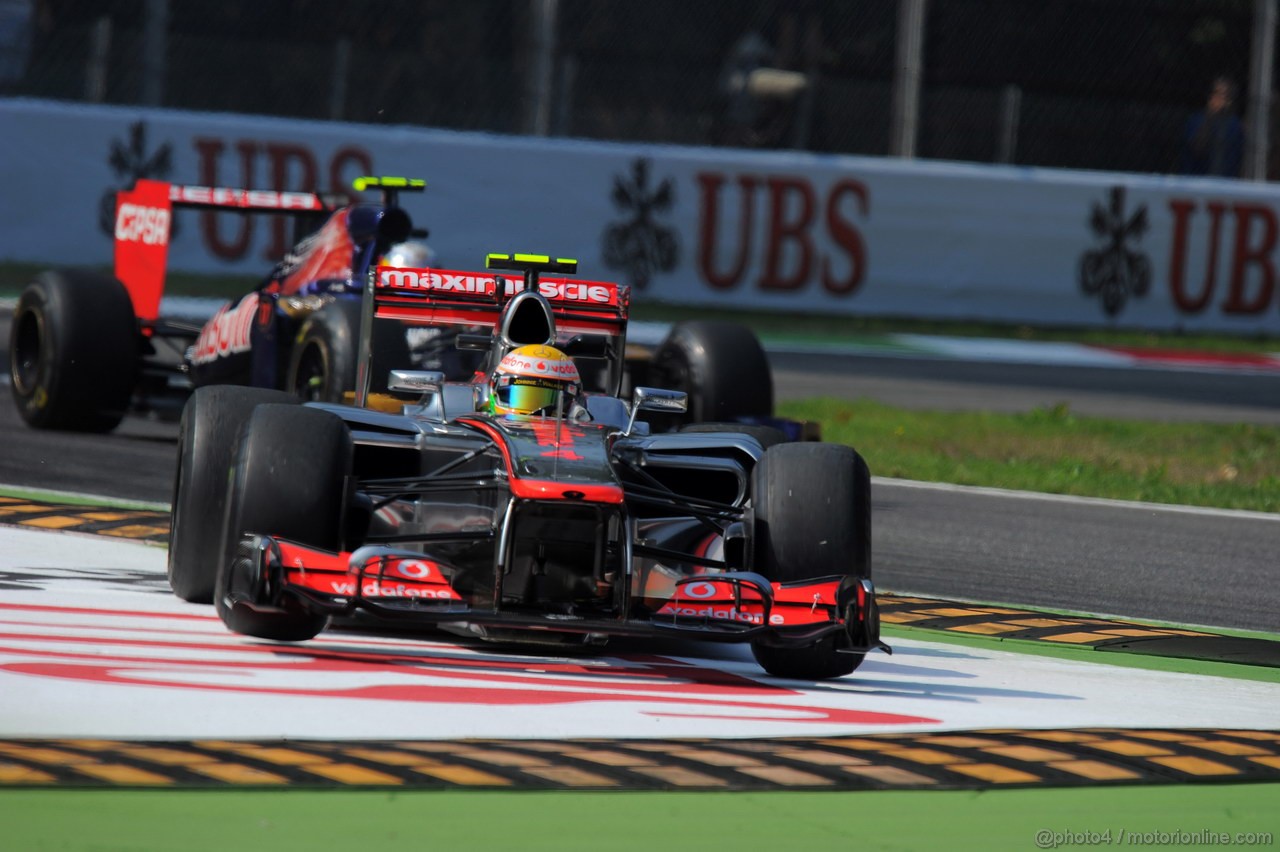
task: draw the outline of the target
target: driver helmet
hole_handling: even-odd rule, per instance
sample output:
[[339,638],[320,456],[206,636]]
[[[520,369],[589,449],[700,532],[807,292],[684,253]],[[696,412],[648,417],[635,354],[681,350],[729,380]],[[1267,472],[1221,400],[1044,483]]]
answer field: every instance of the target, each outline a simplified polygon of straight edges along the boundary
[[492,413],[500,415],[568,415],[572,405],[578,401],[581,388],[579,373],[572,359],[559,349],[548,345],[536,344],[517,347],[503,357],[490,379],[489,407]]
[[423,240],[410,240],[392,245],[383,257],[381,263],[385,266],[400,268],[426,268],[435,265],[436,253]]

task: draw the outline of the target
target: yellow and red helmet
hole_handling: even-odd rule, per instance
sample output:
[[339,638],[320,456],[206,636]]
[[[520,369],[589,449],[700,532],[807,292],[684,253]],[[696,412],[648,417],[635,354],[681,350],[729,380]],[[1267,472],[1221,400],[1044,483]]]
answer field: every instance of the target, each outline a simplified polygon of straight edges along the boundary
[[556,347],[540,344],[517,347],[503,357],[491,378],[489,403],[491,412],[502,415],[568,414],[570,406],[578,399],[581,385],[578,371],[572,359]]

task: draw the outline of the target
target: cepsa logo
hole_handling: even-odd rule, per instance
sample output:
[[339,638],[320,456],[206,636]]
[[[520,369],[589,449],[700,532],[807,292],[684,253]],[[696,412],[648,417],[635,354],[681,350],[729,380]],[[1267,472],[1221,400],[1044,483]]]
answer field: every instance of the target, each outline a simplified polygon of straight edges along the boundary
[[140,242],[147,245],[168,245],[171,216],[170,211],[163,208],[148,207],[130,203],[120,204],[117,214],[114,235],[116,240],[126,242]]
[[232,309],[225,305],[206,323],[197,340],[192,360],[196,364],[204,364],[230,354],[247,351],[250,347],[250,329],[258,307],[258,297],[256,293],[251,293]]

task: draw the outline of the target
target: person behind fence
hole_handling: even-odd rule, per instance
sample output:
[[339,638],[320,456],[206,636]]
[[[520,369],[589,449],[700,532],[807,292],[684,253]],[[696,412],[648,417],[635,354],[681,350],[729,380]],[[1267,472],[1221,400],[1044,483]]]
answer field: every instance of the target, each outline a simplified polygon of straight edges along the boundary
[[1218,77],[1213,81],[1205,108],[1192,116],[1188,122],[1184,134],[1179,170],[1181,174],[1233,177],[1240,177],[1244,143],[1243,124],[1234,112],[1236,86],[1228,77]]

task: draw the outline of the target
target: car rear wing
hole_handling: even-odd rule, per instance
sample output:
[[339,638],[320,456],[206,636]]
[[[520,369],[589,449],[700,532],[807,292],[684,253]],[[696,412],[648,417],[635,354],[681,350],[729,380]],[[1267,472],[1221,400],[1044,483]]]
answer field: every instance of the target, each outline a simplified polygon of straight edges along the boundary
[[[496,329],[505,302],[517,294],[530,289],[543,295],[551,306],[557,330],[562,333],[619,336],[624,333],[629,309],[629,288],[612,282],[580,280],[559,276],[539,276],[537,269],[527,270],[523,279],[485,272],[424,268],[419,269],[378,266],[371,274],[370,287],[375,318],[399,320],[414,325],[480,326]],[[576,262],[561,259],[547,262],[543,268],[575,270]]]
[[[379,266],[370,271],[365,302],[365,317],[362,323],[362,355],[357,385],[357,405],[363,405],[367,389],[367,342],[371,340],[373,320],[396,320],[414,326],[498,329],[506,303],[527,290],[541,295],[549,305],[557,334],[612,337],[618,352],[625,348],[625,335],[630,303],[630,288],[613,282],[581,280],[542,272],[577,272],[576,260],[524,254],[491,254],[486,257],[487,272],[425,268],[400,268]],[[520,277],[497,274],[493,270],[513,270],[522,273]]]
[[131,190],[117,192],[114,234],[114,276],[123,283],[131,298],[136,317],[151,323],[158,318],[160,300],[163,293],[173,209],[192,208],[218,211],[312,217],[326,215],[346,203],[346,198],[307,192],[292,192],[183,185],[160,181],[139,179]]

